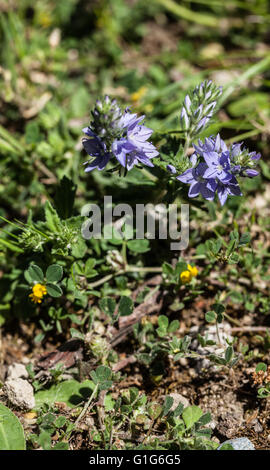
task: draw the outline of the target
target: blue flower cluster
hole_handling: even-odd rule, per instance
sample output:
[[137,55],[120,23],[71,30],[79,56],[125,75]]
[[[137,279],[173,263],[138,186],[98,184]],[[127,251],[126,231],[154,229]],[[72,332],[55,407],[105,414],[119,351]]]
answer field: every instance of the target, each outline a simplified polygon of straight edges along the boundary
[[82,140],[84,148],[91,158],[85,163],[86,167],[84,171],[88,172],[96,169],[103,170],[109,161],[115,157],[120,165],[127,170],[131,170],[135,165],[140,163],[150,167],[154,166],[151,159],[159,154],[153,144],[148,141],[153,131],[142,124],[144,116],[139,117],[135,114],[130,113],[127,108],[123,113],[114,100],[112,102],[107,95],[103,101],[97,100],[95,109],[92,113],[94,119],[89,127],[83,129],[83,132],[88,136]]
[[191,138],[193,138],[205,129],[209,125],[211,118],[216,110],[217,102],[222,92],[222,87],[218,87],[213,84],[211,80],[203,82],[194,89],[192,95],[187,94],[184,100],[181,112],[180,119],[181,128],[186,131]]
[[[193,145],[195,151],[191,159],[192,167],[175,178],[180,181],[190,185],[188,196],[192,198],[200,194],[207,200],[213,200],[217,192],[221,205],[224,205],[229,195],[241,196],[242,194],[236,176],[242,176],[253,177],[259,174],[254,167],[261,156],[255,152],[250,152],[246,149],[242,148],[242,144],[233,144],[229,150],[219,134],[216,137],[206,138],[204,143],[199,140],[197,145]],[[175,174],[176,170],[171,164],[166,167],[171,173]]]

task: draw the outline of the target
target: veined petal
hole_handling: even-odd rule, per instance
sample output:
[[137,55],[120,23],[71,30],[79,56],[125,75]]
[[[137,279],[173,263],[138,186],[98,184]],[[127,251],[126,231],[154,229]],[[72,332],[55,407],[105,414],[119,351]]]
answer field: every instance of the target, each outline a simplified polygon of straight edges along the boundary
[[201,186],[200,188],[201,183],[199,182],[193,182],[195,183],[191,184],[188,194],[189,197],[195,197],[199,195],[200,193]]
[[188,169],[182,174],[176,177],[178,180],[184,183],[188,183],[188,184],[195,180],[193,174],[192,169]]
[[214,166],[214,167],[218,164],[219,158],[219,156],[217,152],[212,152],[212,151],[210,152],[205,152],[203,153],[203,157],[208,166],[211,168]]

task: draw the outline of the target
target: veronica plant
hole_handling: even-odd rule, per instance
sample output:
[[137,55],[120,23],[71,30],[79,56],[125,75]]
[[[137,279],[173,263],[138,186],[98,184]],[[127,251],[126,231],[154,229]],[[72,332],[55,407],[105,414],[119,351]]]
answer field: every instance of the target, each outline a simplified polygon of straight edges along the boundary
[[131,170],[134,166],[140,163],[153,168],[152,158],[158,155],[158,152],[152,143],[148,141],[153,131],[142,124],[144,116],[139,117],[135,114],[130,113],[127,108],[123,113],[114,99],[112,102],[107,95],[103,101],[97,100],[95,109],[92,114],[93,118],[89,127],[82,130],[88,137],[83,139],[83,146],[91,158],[85,163],[86,167],[84,171],[88,172],[96,169],[103,170],[110,160],[118,162],[116,169],[123,167],[127,171]]
[[[168,134],[165,149],[157,159],[159,153],[154,145],[148,140],[152,134],[152,130],[143,124],[144,116],[139,117],[127,109],[123,112],[116,101],[111,99],[107,96],[103,99],[97,101],[89,127],[82,129],[86,136],[83,140],[83,147],[91,158],[85,162],[85,171],[89,172],[95,169],[102,170],[111,162],[114,166],[110,168],[124,175],[136,165],[145,165],[149,167],[156,165],[166,170],[165,179],[172,178],[176,181],[189,185],[188,197],[194,198],[200,195],[206,200],[213,201],[216,193],[222,206],[229,196],[241,196],[242,194],[237,177],[247,177],[251,178],[258,175],[256,166],[261,154],[251,152],[240,143],[232,144],[229,148],[219,135],[207,137],[204,141],[198,139],[201,133],[205,131],[218,108],[218,100],[222,93],[222,88],[215,85],[210,81],[204,81],[185,97],[180,115],[180,132],[183,138],[173,151],[176,142]],[[191,148],[191,144],[194,151],[190,157]],[[164,167],[163,157],[167,162]]]

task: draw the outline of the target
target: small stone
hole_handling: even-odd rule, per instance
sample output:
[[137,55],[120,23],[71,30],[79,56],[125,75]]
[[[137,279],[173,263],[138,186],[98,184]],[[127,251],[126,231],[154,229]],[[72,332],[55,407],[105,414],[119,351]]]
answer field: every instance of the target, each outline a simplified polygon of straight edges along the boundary
[[176,393],[170,393],[169,396],[173,398],[173,404],[171,408],[171,411],[174,411],[180,403],[181,404],[185,407],[183,408],[190,406],[189,400],[185,397],[183,395]]
[[30,410],[34,408],[35,404],[34,391],[32,386],[25,380],[20,378],[14,379],[9,379],[5,383],[3,388],[4,392],[12,404],[21,409]]
[[16,379],[18,378],[27,379],[29,375],[25,366],[26,365],[24,365],[20,363],[14,363],[8,367],[7,374],[7,378],[10,379]]
[[217,450],[222,450],[223,445],[226,444],[230,444],[233,448],[235,450],[255,450],[255,448],[251,441],[247,438],[245,437],[241,437],[243,438],[239,438],[228,440],[227,440],[220,445]]
[[[202,356],[209,354],[224,355],[224,351],[227,346],[227,340],[233,341],[231,334],[231,327],[229,323],[225,322],[219,325],[219,338],[218,338],[216,329],[216,325],[208,325],[202,328],[195,326],[190,329],[190,334],[193,339],[191,343],[191,349],[195,351]],[[195,371],[198,375],[204,371],[209,370],[213,371],[217,370],[218,366],[214,365],[208,358],[202,358],[196,360]],[[210,340],[214,341],[217,345],[210,345],[206,347],[202,347],[199,343],[197,337],[198,333]],[[222,342],[219,345],[219,339]]]

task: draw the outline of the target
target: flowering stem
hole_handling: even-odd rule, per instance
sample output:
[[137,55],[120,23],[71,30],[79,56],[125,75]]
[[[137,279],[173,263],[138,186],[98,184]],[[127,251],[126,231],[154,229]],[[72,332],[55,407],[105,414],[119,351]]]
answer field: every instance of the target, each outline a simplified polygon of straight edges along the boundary
[[186,155],[190,145],[190,138],[189,134],[187,134],[184,148],[183,153],[185,157]]

